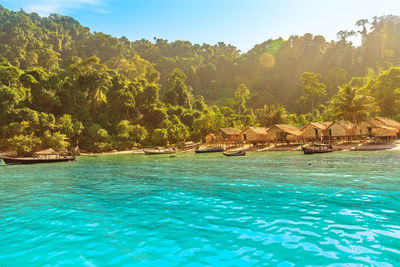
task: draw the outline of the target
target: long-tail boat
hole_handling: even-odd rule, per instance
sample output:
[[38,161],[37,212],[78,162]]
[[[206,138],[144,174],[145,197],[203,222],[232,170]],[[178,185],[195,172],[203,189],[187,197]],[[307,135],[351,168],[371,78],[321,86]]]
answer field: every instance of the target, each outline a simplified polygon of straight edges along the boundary
[[64,156],[66,157],[50,158],[19,158],[7,157],[3,157],[2,159],[7,165],[16,164],[28,164],[47,163],[64,162],[69,161],[73,161],[77,158],[74,156]]
[[302,150],[304,154],[324,153],[327,153],[335,151],[335,150],[331,145],[325,144],[314,144],[306,146],[303,146],[301,143],[301,150]]
[[192,142],[186,142],[183,146],[179,147],[180,151],[182,151],[194,149],[198,149],[200,147],[201,143],[201,142],[194,143]]
[[148,150],[144,150],[145,155],[152,155],[167,154],[171,154],[176,153],[176,151],[173,147],[172,150],[159,147],[160,148],[156,148]]
[[195,153],[207,153],[222,152],[224,151],[224,147],[212,147],[214,148],[209,148],[199,149],[195,150]]
[[246,152],[244,151],[237,151],[233,152],[223,152],[223,155],[228,156],[245,156],[246,154]]

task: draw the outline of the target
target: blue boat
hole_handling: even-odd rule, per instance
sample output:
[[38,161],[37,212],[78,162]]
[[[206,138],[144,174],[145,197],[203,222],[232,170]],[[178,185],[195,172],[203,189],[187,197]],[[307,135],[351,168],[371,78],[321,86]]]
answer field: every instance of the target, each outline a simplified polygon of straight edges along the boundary
[[224,151],[224,147],[213,147],[215,148],[211,148],[199,149],[195,150],[195,153],[207,153],[222,152]]

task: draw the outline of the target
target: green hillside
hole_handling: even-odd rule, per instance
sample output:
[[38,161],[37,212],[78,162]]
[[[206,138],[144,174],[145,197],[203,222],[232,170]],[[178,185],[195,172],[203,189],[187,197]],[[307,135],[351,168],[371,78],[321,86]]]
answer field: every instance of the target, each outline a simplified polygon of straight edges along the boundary
[[15,148],[22,154],[41,148],[51,147],[61,149],[69,148],[78,145],[87,151],[104,151],[114,149],[124,149],[139,145],[157,145],[174,144],[187,140],[201,140],[207,133],[214,132],[220,127],[232,127],[243,128],[249,125],[267,126],[276,123],[288,123],[300,126],[309,121],[331,120],[340,118],[354,120],[368,116],[379,115],[397,118],[400,112],[400,39],[400,18],[396,16],[383,16],[357,22],[362,45],[356,48],[348,39],[356,33],[343,30],[338,33],[338,41],[326,41],[324,37],[311,35],[293,36],[288,39],[267,40],[245,53],[233,46],[221,42],[216,45],[194,44],[187,41],[170,42],[160,39],[131,41],[124,37],[116,38],[102,33],[92,32],[72,18],[55,14],[43,18],[36,14],[22,11],[14,12],[0,7],[0,149]]

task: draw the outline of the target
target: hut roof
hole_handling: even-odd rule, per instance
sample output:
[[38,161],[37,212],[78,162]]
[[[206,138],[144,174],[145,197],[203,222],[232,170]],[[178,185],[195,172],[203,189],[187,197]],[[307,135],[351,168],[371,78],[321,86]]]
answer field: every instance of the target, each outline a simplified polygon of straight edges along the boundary
[[[299,129],[296,127],[292,125],[282,124],[276,124],[272,127],[276,127],[282,130],[283,131],[293,135],[301,135],[300,129]],[[272,128],[271,126],[270,130]]]
[[240,135],[241,133],[238,129],[232,128],[220,128],[219,130],[223,132],[228,135]]
[[268,129],[269,128],[261,127],[250,126],[246,128],[243,132],[247,130],[247,129],[251,129],[253,131],[258,134],[266,134]]
[[332,123],[333,122],[310,122],[308,123],[300,129],[301,131],[307,127],[309,125],[311,125],[316,128],[323,130],[327,129]]
[[382,128],[388,130],[396,130],[396,128],[395,127],[391,127],[386,125],[381,121],[376,119],[369,119],[365,120],[365,121],[378,128]]
[[33,153],[36,155],[56,155],[60,154],[51,148],[48,149],[40,151]]
[[382,125],[384,125],[381,121],[374,119],[365,119],[364,121],[369,123],[374,126],[378,127]]
[[394,120],[383,117],[377,117],[374,119],[381,122],[386,126],[392,127],[398,129],[400,128],[400,123]]
[[328,128],[332,125],[336,123],[340,125],[344,128],[348,130],[353,129],[355,127],[354,123],[353,123],[349,121],[339,120],[341,121],[335,121],[331,123],[328,127]]

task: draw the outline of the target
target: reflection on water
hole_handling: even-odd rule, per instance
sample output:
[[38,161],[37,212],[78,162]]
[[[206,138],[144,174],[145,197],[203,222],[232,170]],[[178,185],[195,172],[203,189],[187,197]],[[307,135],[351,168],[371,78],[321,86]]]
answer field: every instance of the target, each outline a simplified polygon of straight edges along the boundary
[[400,265],[400,171],[399,166],[400,154],[396,152],[335,153],[305,156],[298,153],[252,153],[242,158],[226,158],[219,154],[207,155],[178,154],[177,158],[138,155],[102,156],[95,158],[80,158],[77,162],[43,165],[0,167],[0,266],[51,265],[84,265],[95,266],[132,264],[137,265],[182,265],[191,263],[199,265],[256,265],[267,263],[274,265],[315,265],[346,264],[396,266]]

